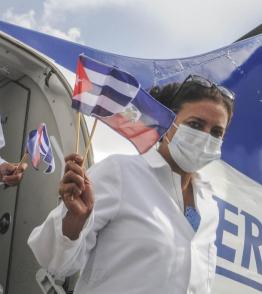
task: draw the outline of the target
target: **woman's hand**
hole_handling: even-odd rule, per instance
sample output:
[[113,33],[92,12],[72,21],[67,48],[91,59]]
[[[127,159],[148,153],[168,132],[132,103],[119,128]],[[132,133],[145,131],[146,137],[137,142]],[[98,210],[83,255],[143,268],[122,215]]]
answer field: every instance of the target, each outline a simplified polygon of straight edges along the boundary
[[75,154],[71,154],[65,158],[66,165],[65,168],[65,173],[60,183],[59,193],[61,196],[68,210],[67,214],[63,220],[63,234],[73,240],[77,239],[83,227],[93,208],[94,203],[94,199],[89,179],[85,175],[85,170],[81,167],[83,160],[79,155]]

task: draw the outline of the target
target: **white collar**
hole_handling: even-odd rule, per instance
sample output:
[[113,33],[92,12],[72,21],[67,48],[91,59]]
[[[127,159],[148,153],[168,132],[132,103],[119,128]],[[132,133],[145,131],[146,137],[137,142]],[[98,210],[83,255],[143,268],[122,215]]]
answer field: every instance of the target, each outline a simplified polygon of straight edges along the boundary
[[145,159],[149,166],[151,166],[153,168],[159,168],[165,166],[169,166],[165,159],[162,156],[154,147],[152,148],[145,153],[141,156]]
[[[155,168],[167,167],[172,171],[169,165],[159,152],[153,147],[145,153],[141,155],[146,161],[150,167]],[[209,181],[204,180],[200,173],[196,172],[192,175],[193,184],[194,182],[195,186],[199,188],[201,186],[206,189],[210,191],[210,192],[213,191],[212,187]],[[176,176],[181,177],[180,175],[174,172],[173,172]],[[202,196],[204,197],[202,198],[207,198],[204,196],[207,196],[205,192]]]

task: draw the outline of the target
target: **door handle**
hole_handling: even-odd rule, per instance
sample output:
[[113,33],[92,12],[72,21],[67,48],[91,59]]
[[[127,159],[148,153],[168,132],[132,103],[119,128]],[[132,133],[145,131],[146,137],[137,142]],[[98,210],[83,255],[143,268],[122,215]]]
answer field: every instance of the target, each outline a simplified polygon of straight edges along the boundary
[[[10,213],[6,213],[1,217],[0,222],[0,232],[1,234],[5,234],[8,230],[11,223],[11,217]],[[0,293],[1,294],[1,291]]]

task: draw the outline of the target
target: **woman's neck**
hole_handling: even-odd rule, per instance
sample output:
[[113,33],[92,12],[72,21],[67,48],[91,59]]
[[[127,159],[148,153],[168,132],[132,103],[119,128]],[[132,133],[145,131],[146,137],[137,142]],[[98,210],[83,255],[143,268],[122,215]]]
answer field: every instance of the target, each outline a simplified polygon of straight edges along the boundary
[[190,188],[191,181],[192,175],[191,173],[188,173],[182,170],[173,159],[171,156],[166,144],[164,142],[159,146],[158,151],[166,161],[169,165],[173,172],[174,172],[180,175],[181,177],[181,187],[182,191],[185,191]]

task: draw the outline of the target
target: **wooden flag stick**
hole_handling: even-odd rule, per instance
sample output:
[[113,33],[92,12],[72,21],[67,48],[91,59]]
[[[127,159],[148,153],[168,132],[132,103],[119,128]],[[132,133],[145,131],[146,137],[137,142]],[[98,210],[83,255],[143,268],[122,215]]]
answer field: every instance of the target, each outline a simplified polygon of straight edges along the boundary
[[17,167],[17,170],[20,168],[23,163],[27,161],[28,155],[28,154],[29,153],[25,152],[22,158]]
[[76,123],[76,138],[75,151],[78,155],[79,152],[79,148],[80,134],[80,126],[81,114],[78,110],[77,114]]
[[96,127],[98,119],[96,118],[93,125],[89,139],[88,143],[85,149],[85,152],[83,160],[82,167],[86,166],[85,165],[85,161],[86,163],[88,153],[91,145],[92,140]]

